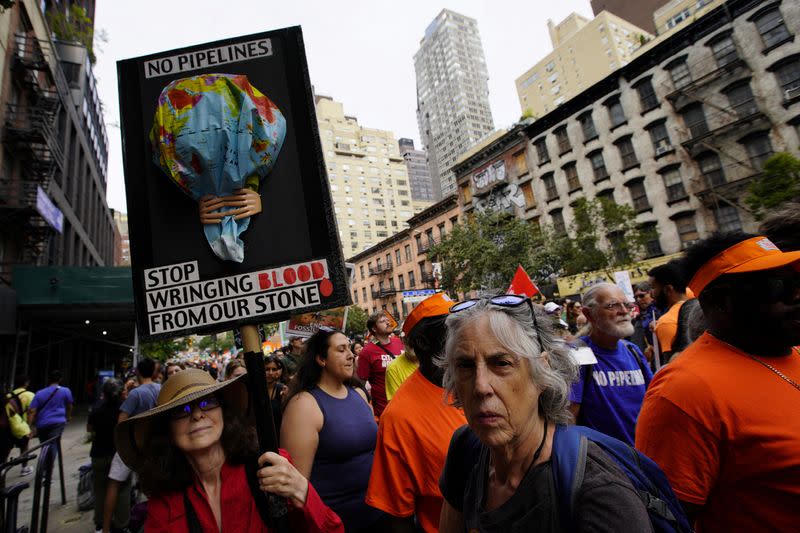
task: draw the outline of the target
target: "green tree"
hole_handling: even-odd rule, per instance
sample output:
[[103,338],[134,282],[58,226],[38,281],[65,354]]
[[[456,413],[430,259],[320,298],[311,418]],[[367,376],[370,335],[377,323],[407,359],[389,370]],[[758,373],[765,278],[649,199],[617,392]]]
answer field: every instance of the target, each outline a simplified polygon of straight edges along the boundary
[[643,229],[636,223],[636,213],[633,208],[625,204],[617,204],[608,200],[580,198],[573,207],[574,219],[570,227],[572,236],[562,235],[558,243],[553,244],[562,259],[562,274],[569,275],[627,264],[643,255],[647,241],[652,237],[651,232]]
[[787,153],[776,153],[765,162],[761,177],[751,182],[745,202],[754,212],[755,217],[759,220],[765,216],[767,212],[776,208],[788,201],[800,199],[800,160]]
[[366,325],[368,318],[368,313],[357,305],[351,305],[348,310],[347,317],[347,322],[345,328],[347,334],[351,336],[356,335],[361,335],[365,333],[367,329]]
[[150,358],[163,363],[163,362],[176,356],[178,352],[186,350],[188,346],[188,342],[186,338],[178,338],[176,339],[169,339],[145,342],[140,344],[140,352],[141,356]]
[[96,60],[94,51],[95,39],[103,42],[107,41],[107,37],[101,29],[95,36],[94,24],[92,20],[88,15],[85,9],[77,4],[72,4],[65,13],[61,13],[57,9],[47,10],[47,21],[50,29],[58,39],[67,42],[77,42],[86,47],[90,60],[94,64]]
[[442,288],[454,294],[474,290],[498,290],[507,288],[519,263],[527,268],[531,266],[534,246],[539,242],[530,225],[526,222],[506,213],[482,213],[462,224],[456,225],[448,236],[429,250],[429,256],[442,263]]

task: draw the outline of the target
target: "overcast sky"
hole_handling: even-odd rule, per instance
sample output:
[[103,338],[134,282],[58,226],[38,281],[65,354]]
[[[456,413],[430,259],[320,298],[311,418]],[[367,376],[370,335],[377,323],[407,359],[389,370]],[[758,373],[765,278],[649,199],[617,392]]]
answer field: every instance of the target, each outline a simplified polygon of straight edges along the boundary
[[383,0],[298,0],[280,3],[261,0],[105,0],[97,3],[95,28],[107,31],[108,43],[100,43],[95,71],[101,98],[105,106],[110,147],[107,198],[111,208],[126,212],[121,146],[116,71],[116,61],[185,46],[295,25],[302,25],[311,79],[317,93],[328,95],[343,103],[347,114],[356,116],[363,126],[393,131],[396,137],[411,137],[419,145],[413,58],[426,27],[444,7],[477,19],[489,74],[490,102],[496,127],[505,128],[514,123],[521,115],[514,80],[552,50],[547,29],[547,20],[560,21],[573,11],[592,17],[589,0],[490,0],[459,0],[446,4],[422,0],[389,1]]

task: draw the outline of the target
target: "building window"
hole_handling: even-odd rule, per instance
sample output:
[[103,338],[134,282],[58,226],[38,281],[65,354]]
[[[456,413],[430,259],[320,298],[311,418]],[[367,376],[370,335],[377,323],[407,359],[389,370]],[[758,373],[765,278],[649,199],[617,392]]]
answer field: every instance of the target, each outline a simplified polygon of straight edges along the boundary
[[358,291],[356,290],[354,290],[353,295],[353,299],[356,304],[358,303]]
[[646,239],[645,244],[645,251],[647,258],[657,257],[663,255],[663,251],[660,242],[660,237],[658,232],[656,223],[650,223],[642,226],[641,230]]
[[550,214],[552,221],[553,228],[556,234],[561,235],[566,234],[566,229],[562,211],[561,208],[550,212]]
[[787,101],[800,96],[800,58],[795,58],[775,69],[775,73],[777,80],[783,91],[784,97]]
[[405,288],[405,279],[403,274],[399,274],[398,277],[398,284],[399,290],[404,290]]
[[546,163],[550,161],[549,153],[548,152],[546,142],[546,138],[543,137],[534,142],[535,147],[537,152],[538,163],[541,165]]
[[416,285],[415,275],[413,271],[409,271],[408,273],[408,277],[409,287],[414,288]]
[[736,113],[739,118],[744,118],[754,114],[758,111],[753,94],[750,87],[749,83],[743,83],[727,90],[725,93],[729,101],[730,106]]
[[632,142],[632,136],[629,135],[617,141],[616,143],[622,163],[623,170],[626,170],[635,166],[638,165],[638,160]]
[[658,106],[659,103],[650,78],[648,78],[638,83],[636,87],[639,96],[642,112],[645,112]]
[[714,216],[718,231],[722,232],[739,231],[743,230],[741,221],[739,216],[738,209],[730,205],[721,203],[714,211]]
[[571,163],[563,167],[566,176],[568,187],[568,192],[571,193],[581,188],[580,180],[579,179],[577,169],[575,163]]
[[364,280],[365,278],[365,272],[364,265],[360,265],[359,270],[360,268],[360,274],[361,280]]
[[785,25],[782,15],[777,5],[775,7],[759,15],[753,20],[761,37],[764,44],[765,48],[770,48],[778,45],[788,40],[791,36]]
[[362,287],[362,300],[365,304],[367,301],[367,289],[366,287]]
[[692,138],[696,138],[706,134],[709,130],[702,104],[696,104],[685,109],[682,113],[683,118]]
[[559,154],[562,155],[572,149],[567,131],[566,126],[562,126],[554,131],[555,136],[558,144]]
[[738,58],[738,53],[734,42],[731,35],[726,35],[710,44],[712,52],[715,58],[719,68],[721,68],[737,60]]
[[527,164],[524,150],[517,153],[513,155],[513,163],[517,173],[517,176],[522,176],[528,172]]
[[558,192],[553,173],[552,172],[542,176],[542,180],[544,184],[546,193],[546,197],[547,201],[555,200],[558,196]]
[[658,123],[647,127],[656,156],[659,156],[668,152],[672,149],[665,121],[662,121]]
[[446,235],[445,228],[445,223],[443,222],[437,225],[437,226],[439,234],[439,242],[443,241]]
[[713,152],[707,152],[698,157],[697,161],[700,168],[701,173],[704,177],[708,186],[712,187],[724,184],[726,180],[719,156]]
[[405,251],[405,258],[407,262],[412,260],[412,250],[411,245],[405,245],[404,249]]
[[647,196],[643,178],[642,178],[628,185],[634,209],[638,212],[646,211],[651,208]]
[[598,150],[589,154],[589,158],[594,174],[594,181],[598,182],[603,180],[609,178],[609,174],[606,168],[602,150]]
[[401,263],[401,254],[400,249],[396,249],[395,252],[396,265],[400,265]]
[[589,111],[580,116],[579,119],[581,126],[584,138],[584,142],[587,142],[597,137],[598,136],[596,130],[591,111]]
[[419,254],[423,252],[422,235],[420,234],[416,234],[418,235],[415,235],[416,246]]
[[685,60],[683,60],[673,64],[669,69],[670,76],[673,82],[673,84],[676,90],[684,87],[691,83],[692,81],[691,73]]
[[462,201],[464,205],[471,203],[472,197],[471,187],[469,183],[465,183],[460,186]]
[[614,197],[614,188],[609,188],[604,190],[597,193],[596,198],[602,203],[616,204]]
[[667,194],[667,202],[673,202],[686,198],[687,196],[681,174],[678,167],[673,167],[662,172],[662,176]]
[[683,249],[687,248],[699,240],[699,234],[696,227],[694,213],[688,213],[675,218],[674,220],[680,241]]
[[770,158],[773,152],[768,134],[765,132],[753,135],[742,141],[746,149],[751,165],[757,172],[761,171],[766,160]]
[[521,191],[522,190],[525,201],[525,204],[527,208],[535,207],[536,203],[535,200],[535,196],[533,192],[532,186],[530,182],[527,182],[520,186]]
[[613,100],[605,104],[607,107],[612,129],[626,122],[626,119],[622,105],[618,97]]

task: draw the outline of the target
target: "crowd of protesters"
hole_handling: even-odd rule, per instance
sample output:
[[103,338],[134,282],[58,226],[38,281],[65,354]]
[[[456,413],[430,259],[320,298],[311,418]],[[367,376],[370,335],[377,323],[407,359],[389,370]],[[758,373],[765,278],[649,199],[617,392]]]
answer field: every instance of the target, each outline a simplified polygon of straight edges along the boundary
[[[671,515],[673,530],[722,531],[792,531],[800,521],[800,253],[788,235],[778,248],[768,237],[738,233],[717,234],[692,246],[682,258],[651,269],[648,280],[633,287],[634,302],[614,283],[596,283],[577,297],[540,303],[512,294],[453,301],[441,292],[419,303],[396,331],[385,313],[370,315],[364,338],[324,328],[307,339],[293,338],[287,347],[265,357],[268,403],[282,451],[259,455],[249,404],[245,366],[240,358],[200,363],[139,361],[133,380],[106,379],[86,427],[94,434],[91,451],[98,531],[124,531],[138,526],[131,519],[132,471],[148,499],[144,531],[272,531],[270,496],[283,501],[292,531],[596,531],[637,532],[661,530],[658,520]],[[50,386],[33,395],[21,379],[5,409],[9,418],[26,411],[25,422],[43,438],[59,434],[70,417],[72,398],[55,373]],[[609,442],[632,447],[665,476],[656,505],[618,461]],[[569,488],[562,486],[564,468],[581,471]],[[580,453],[567,453],[567,441],[583,442]],[[34,432],[15,421],[17,434],[28,439]]]

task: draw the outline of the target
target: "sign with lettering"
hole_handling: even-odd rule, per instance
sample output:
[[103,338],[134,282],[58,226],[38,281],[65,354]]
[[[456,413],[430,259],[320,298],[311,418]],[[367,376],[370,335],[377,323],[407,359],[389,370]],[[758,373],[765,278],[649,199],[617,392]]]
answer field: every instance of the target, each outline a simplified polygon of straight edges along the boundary
[[39,213],[54,229],[60,233],[63,233],[63,223],[64,217],[61,211],[52,201],[47,194],[41,187],[37,185],[37,189],[36,208]]
[[217,332],[248,324],[280,322],[294,315],[349,305],[349,292],[320,141],[301,30],[294,27],[174,50],[118,62],[118,69],[129,227],[138,329],[144,339]]

